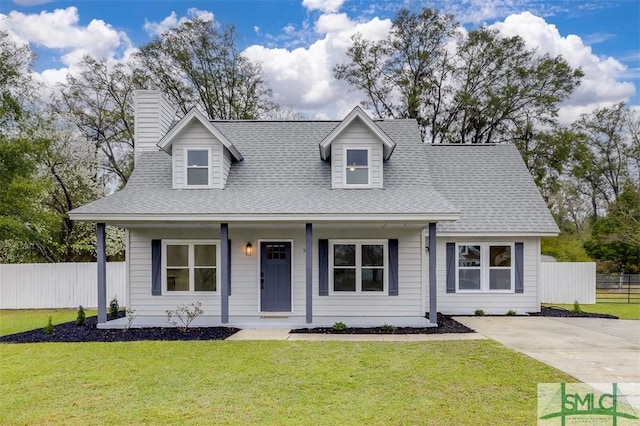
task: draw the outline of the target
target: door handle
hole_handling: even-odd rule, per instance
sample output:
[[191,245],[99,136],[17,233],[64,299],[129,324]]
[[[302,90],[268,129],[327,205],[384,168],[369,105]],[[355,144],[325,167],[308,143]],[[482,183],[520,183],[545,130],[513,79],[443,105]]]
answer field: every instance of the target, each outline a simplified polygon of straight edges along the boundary
[[260,277],[261,289],[264,289],[264,272],[261,272]]

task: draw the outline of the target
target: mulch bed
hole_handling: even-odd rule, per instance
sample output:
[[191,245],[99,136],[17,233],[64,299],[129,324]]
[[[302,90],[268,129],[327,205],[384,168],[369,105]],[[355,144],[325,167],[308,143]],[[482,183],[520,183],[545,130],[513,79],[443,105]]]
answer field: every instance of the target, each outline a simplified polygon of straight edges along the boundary
[[543,306],[540,313],[534,313],[528,314],[535,316],[558,317],[578,317],[599,318],[616,319],[620,319],[615,315],[595,313],[581,312],[575,312],[564,308],[553,306],[547,307]]
[[157,340],[171,341],[186,340],[223,340],[236,333],[240,329],[229,327],[193,327],[184,331],[174,327],[132,328],[127,330],[117,329],[97,329],[97,316],[86,317],[85,325],[76,326],[75,322],[71,322],[55,325],[52,334],[47,334],[41,329],[34,330],[0,337],[0,343],[29,343],[52,342],[120,342],[124,341]]
[[328,334],[432,334],[455,333],[473,333],[474,331],[452,319],[450,316],[438,314],[438,327],[399,327],[392,329],[385,327],[349,327],[345,330],[336,330],[331,327],[299,328],[291,330],[290,333],[305,333]]

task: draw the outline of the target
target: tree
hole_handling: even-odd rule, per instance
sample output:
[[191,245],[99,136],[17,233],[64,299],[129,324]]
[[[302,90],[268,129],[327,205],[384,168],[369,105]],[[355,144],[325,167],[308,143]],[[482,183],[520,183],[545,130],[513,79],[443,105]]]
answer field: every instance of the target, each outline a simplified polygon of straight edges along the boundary
[[482,28],[456,37],[456,24],[452,15],[444,15],[426,8],[419,14],[412,14],[406,10],[399,11],[388,37],[378,42],[367,41],[358,34],[353,37],[353,45],[347,50],[348,63],[337,65],[334,70],[335,78],[344,80],[363,92],[367,99],[362,104],[372,107],[379,118],[416,118],[421,126],[426,141],[432,143],[488,143],[509,142],[554,123],[559,103],[570,95],[581,79],[583,72],[571,68],[563,58],[540,54],[534,49],[527,49],[523,39],[517,36],[504,38],[496,31]]
[[640,188],[629,181],[624,186],[617,199],[609,206],[607,216],[598,219],[594,224],[591,239],[585,243],[585,248],[591,256],[601,261],[612,263],[614,269],[621,273],[640,273]]
[[31,67],[35,59],[35,55],[28,46],[13,40],[8,32],[0,30],[0,126],[1,134],[6,137],[10,133],[16,131],[16,127],[22,118],[28,103],[34,100],[33,93],[34,84]]
[[269,100],[271,93],[264,80],[261,67],[248,59],[239,52],[235,44],[235,30],[233,26],[215,27],[212,21],[199,18],[183,22],[176,28],[167,31],[140,48],[136,58],[139,62],[137,73],[139,80],[154,88],[160,88],[180,110],[183,114],[196,105],[201,106],[211,119],[257,119],[275,107]]
[[132,70],[124,63],[111,64],[105,59],[95,59],[86,55],[79,64],[80,70],[78,76],[67,74],[66,82],[59,85],[59,90],[54,100],[54,108],[56,112],[74,123],[87,141],[92,144],[100,165],[99,176],[109,186],[125,186],[133,167],[134,133],[134,91],[137,87]]
[[[337,65],[334,69],[334,74],[337,79],[345,80],[352,86],[365,94],[366,100],[362,102],[363,106],[372,108],[378,118],[416,118],[422,128],[439,128],[446,100],[450,97],[451,89],[447,82],[453,70],[453,65],[447,45],[456,34],[457,23],[453,15],[440,13],[425,7],[420,14],[413,14],[405,9],[400,10],[393,23],[389,36],[381,41],[370,41],[357,34],[352,38],[352,44],[347,51],[349,62]],[[432,132],[432,140],[436,138],[436,132]]]

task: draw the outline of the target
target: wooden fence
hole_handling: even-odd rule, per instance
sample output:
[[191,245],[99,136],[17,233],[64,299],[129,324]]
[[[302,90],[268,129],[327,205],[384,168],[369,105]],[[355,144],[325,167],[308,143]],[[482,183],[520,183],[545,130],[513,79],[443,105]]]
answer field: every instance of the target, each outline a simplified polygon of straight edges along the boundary
[[540,268],[540,279],[539,283],[541,302],[546,303],[571,304],[577,301],[581,304],[596,304],[596,267],[594,262],[542,262]]
[[[0,309],[62,308],[75,308],[81,305],[85,307],[97,307],[97,263],[59,263],[57,264],[0,264]],[[107,264],[106,272],[107,282],[107,303],[116,296],[121,307],[127,305],[126,284],[126,262],[113,262]]]

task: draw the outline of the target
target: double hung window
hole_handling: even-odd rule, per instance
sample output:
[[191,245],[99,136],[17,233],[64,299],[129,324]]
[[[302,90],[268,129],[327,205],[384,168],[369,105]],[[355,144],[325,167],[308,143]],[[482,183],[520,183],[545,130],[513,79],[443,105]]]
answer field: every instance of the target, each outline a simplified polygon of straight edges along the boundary
[[345,184],[348,186],[361,186],[365,187],[369,185],[370,181],[369,150],[367,149],[353,149],[347,148],[344,153],[345,159]]
[[463,292],[467,291],[480,292],[499,291],[510,292],[514,290],[513,245],[509,244],[494,244],[490,243],[474,244],[463,244],[457,244],[457,291]]
[[385,291],[387,270],[387,241],[332,241],[330,247],[330,261],[332,281],[332,292],[337,293],[381,293]]
[[204,242],[174,241],[164,241],[165,275],[165,289],[167,293],[180,292],[217,292],[218,272],[218,254],[217,243],[209,241]]
[[201,187],[209,186],[209,167],[210,151],[207,149],[186,149],[186,178],[187,186],[203,186]]

